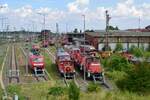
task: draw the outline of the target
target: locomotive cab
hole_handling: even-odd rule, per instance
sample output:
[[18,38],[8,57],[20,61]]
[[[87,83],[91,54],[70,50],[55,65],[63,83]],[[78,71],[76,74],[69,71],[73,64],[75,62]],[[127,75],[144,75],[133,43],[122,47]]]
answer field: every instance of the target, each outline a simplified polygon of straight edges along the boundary
[[[77,54],[81,53],[80,52],[80,49],[78,48],[72,48],[72,50],[70,50],[71,58],[74,60],[77,60]],[[75,62],[76,62],[77,61],[75,61]]]
[[42,42],[42,46],[46,48],[47,46],[48,48],[48,44],[49,44],[47,40],[45,40]]
[[74,64],[72,60],[71,59],[70,55],[66,52],[63,52],[65,51],[61,48],[57,50],[57,54],[56,57],[57,55],[56,61],[59,71],[61,74],[62,75],[66,78],[74,78],[75,73]]
[[44,60],[43,56],[39,55],[38,56],[36,55],[30,55],[30,64],[31,68],[33,71],[36,77],[37,76],[43,76],[44,74]]
[[87,77],[91,78],[89,77],[91,77],[95,79],[102,79],[103,78],[103,74],[102,67],[100,63],[98,58],[96,57],[87,57],[85,61],[85,65],[87,74]]

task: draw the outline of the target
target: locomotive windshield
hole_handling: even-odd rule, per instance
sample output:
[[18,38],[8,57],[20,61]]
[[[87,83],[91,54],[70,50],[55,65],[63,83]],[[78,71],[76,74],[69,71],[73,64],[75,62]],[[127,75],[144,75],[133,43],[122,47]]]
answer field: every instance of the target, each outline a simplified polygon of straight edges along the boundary
[[88,57],[87,62],[99,62],[99,59],[95,57],[91,57],[93,58],[89,58]]
[[40,53],[39,49],[33,49],[30,51],[34,54],[32,55],[40,55]]
[[72,60],[71,59],[69,55],[67,56],[59,56],[59,60],[62,61]]
[[43,62],[43,58],[35,58],[34,57],[33,62]]

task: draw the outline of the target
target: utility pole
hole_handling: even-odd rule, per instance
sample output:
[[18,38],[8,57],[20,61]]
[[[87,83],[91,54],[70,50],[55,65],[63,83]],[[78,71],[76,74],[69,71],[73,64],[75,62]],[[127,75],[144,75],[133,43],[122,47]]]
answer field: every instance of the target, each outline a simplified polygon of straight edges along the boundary
[[109,26],[109,22],[111,18],[109,14],[108,15],[108,10],[105,11],[106,17],[106,28],[105,41],[105,46],[104,47],[106,52],[109,48],[108,42],[108,38]]
[[[3,21],[7,19],[6,17],[1,17],[3,18],[0,18],[1,21],[2,19],[2,32],[3,30]],[[1,5],[0,4],[0,9],[7,8],[5,6]]]
[[139,15],[139,21],[138,19],[139,25],[139,31],[141,28],[141,19]]
[[1,22],[1,31],[3,34],[3,38],[4,36],[4,30],[6,30],[6,27],[8,23],[7,24],[7,19],[9,18],[6,17],[2,17],[0,18]]
[[56,25],[56,33],[59,34],[59,26],[57,22]]
[[[85,15],[81,15],[83,16],[83,28],[84,40],[84,55],[85,53]],[[85,62],[84,65],[84,69],[83,67],[84,71],[84,82],[86,80],[86,76],[85,67]]]
[[44,42],[46,38],[45,36],[45,32],[46,20],[46,15],[48,14],[44,13],[36,13],[38,14],[42,16],[43,16],[43,24],[44,36]]
[[68,23],[66,23],[66,33],[68,33]]

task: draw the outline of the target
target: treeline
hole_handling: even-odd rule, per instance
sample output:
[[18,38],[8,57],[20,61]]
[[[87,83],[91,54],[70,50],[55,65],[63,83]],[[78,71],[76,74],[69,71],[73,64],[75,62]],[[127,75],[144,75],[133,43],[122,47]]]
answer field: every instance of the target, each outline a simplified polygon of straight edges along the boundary
[[[149,48],[144,49],[142,46],[139,48],[133,45],[129,48],[128,52],[134,55],[135,57],[140,58],[146,58],[145,61],[142,61],[137,63],[132,63],[132,62],[127,60],[126,58],[122,56],[118,53],[117,52],[110,57],[104,60],[103,59],[103,64],[106,68],[108,72],[107,73],[108,77],[109,77],[114,80],[117,86],[120,90],[126,91],[133,92],[144,95],[150,93],[150,63],[148,62],[146,62],[146,60],[150,58],[150,55]],[[116,46],[115,50],[118,51],[124,50],[123,49],[123,47],[121,43],[118,43]]]

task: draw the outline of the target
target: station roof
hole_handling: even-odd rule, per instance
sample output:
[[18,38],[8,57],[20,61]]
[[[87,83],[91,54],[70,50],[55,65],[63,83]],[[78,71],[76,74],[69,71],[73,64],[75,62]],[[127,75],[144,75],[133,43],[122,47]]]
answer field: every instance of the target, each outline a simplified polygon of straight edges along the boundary
[[[108,34],[108,36],[146,36],[150,37],[150,32],[140,32],[126,31],[109,31]],[[102,37],[107,33],[104,31],[98,31],[96,32],[86,32],[86,34],[94,37]]]

